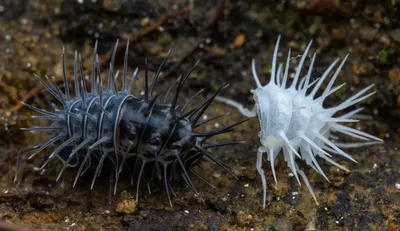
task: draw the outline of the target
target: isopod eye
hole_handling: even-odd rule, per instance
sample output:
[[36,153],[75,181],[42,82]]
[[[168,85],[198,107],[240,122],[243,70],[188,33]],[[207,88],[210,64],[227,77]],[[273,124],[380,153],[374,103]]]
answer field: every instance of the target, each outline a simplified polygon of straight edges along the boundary
[[127,133],[127,137],[128,139],[133,141],[133,139],[134,141],[137,135],[137,130],[136,126],[132,123],[128,123],[127,128],[128,132]]
[[159,133],[153,133],[149,139],[148,142],[148,144],[155,146],[157,146],[158,147],[161,143],[161,137]]

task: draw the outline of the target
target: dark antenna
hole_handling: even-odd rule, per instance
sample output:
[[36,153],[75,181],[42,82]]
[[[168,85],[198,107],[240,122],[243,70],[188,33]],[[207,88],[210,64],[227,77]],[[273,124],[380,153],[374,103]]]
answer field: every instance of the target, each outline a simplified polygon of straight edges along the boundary
[[146,56],[145,61],[145,91],[144,98],[145,96],[145,101],[148,102],[149,96],[148,81],[148,61]]
[[92,64],[91,81],[91,91],[93,92],[97,92],[96,83],[96,61],[97,51],[98,41],[96,40],[93,52]]
[[70,95],[69,88],[66,75],[65,64],[65,49],[63,46],[62,53],[62,65],[63,79],[65,87],[66,101],[70,100]]
[[127,68],[129,48],[129,42],[130,42],[128,38],[127,42],[125,54],[124,60],[123,75],[123,80],[122,91],[125,92],[126,92],[126,88],[127,74]]
[[152,82],[149,92],[150,96],[151,95],[158,80],[160,76],[161,72],[161,70],[165,64],[165,63],[169,56],[171,52],[171,49],[169,49],[163,60],[158,69],[155,77]]

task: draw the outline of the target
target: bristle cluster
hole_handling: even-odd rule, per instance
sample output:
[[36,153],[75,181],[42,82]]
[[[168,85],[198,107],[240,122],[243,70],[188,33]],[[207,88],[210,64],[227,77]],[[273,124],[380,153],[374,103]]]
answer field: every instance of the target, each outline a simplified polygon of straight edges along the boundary
[[[364,100],[374,94],[374,92],[366,94],[373,86],[373,84],[367,87],[338,105],[330,108],[323,108],[324,100],[345,85],[333,86],[348,56],[346,56],[335,71],[323,93],[317,97],[317,93],[340,59],[335,60],[317,80],[311,82],[311,76],[316,56],[314,52],[306,75],[300,79],[300,75],[310,48],[312,40],[308,45],[296,69],[293,80],[290,85],[288,84],[291,53],[290,48],[285,66],[277,60],[280,37],[278,37],[272,60],[271,78],[267,85],[262,86],[256,71],[255,61],[253,59],[252,66],[253,76],[257,85],[257,89],[251,91],[254,96],[256,105],[253,111],[245,109],[240,103],[221,97],[218,100],[237,108],[245,115],[250,117],[258,115],[261,129],[259,136],[262,146],[258,148],[257,163],[257,169],[261,177],[263,186],[263,206],[266,206],[266,181],[262,165],[262,159],[263,153],[267,153],[275,182],[277,183],[275,168],[275,161],[278,155],[282,150],[284,159],[300,185],[300,180],[298,175],[300,175],[317,203],[318,203],[306,176],[296,163],[297,158],[302,160],[329,181],[319,165],[317,159],[321,158],[341,169],[348,171],[347,169],[333,160],[332,155],[336,154],[356,162],[348,153],[344,152],[341,148],[351,148],[374,144],[383,140],[366,133],[341,124],[342,123],[359,122],[353,118],[362,108],[356,109],[340,116],[333,117],[339,112]],[[365,141],[355,143],[343,144],[335,141],[332,132],[346,135]]]
[[[62,54],[62,69],[65,89],[64,93],[50,78],[43,79],[36,76],[46,89],[61,104],[63,108],[54,107],[54,112],[41,109],[21,102],[26,106],[39,114],[31,117],[48,120],[52,123],[49,127],[35,127],[22,129],[34,132],[47,132],[52,134],[45,142],[28,149],[18,152],[17,171],[19,167],[21,154],[32,152],[28,159],[32,158],[49,147],[55,148],[38,169],[43,170],[56,156],[62,160],[64,164],[57,177],[58,181],[67,167],[74,167],[76,171],[74,186],[79,178],[91,168],[95,168],[91,184],[92,189],[104,166],[113,166],[110,170],[115,192],[119,177],[124,168],[133,169],[132,179],[136,172],[136,200],[138,200],[140,182],[144,176],[148,183],[156,179],[163,179],[169,202],[172,206],[170,195],[171,187],[169,183],[174,173],[180,176],[195,193],[198,193],[190,178],[190,174],[205,180],[192,170],[203,160],[211,160],[232,174],[229,166],[207,150],[210,148],[235,144],[236,142],[209,144],[208,139],[216,135],[229,132],[237,125],[244,121],[222,128],[202,133],[193,130],[205,123],[199,121],[202,115],[207,109],[219,92],[228,85],[225,84],[203,102],[186,113],[185,109],[202,90],[189,99],[181,109],[178,105],[178,100],[182,87],[189,77],[195,66],[187,73],[177,80],[167,93],[163,103],[157,103],[157,95],[153,96],[153,92],[164,65],[170,52],[165,57],[150,85],[148,83],[148,71],[147,58],[145,62],[145,92],[143,98],[138,98],[130,93],[134,80],[138,73],[138,68],[133,72],[128,84],[127,76],[128,72],[127,67],[129,47],[128,41],[124,58],[122,89],[118,91],[116,81],[119,72],[114,73],[114,65],[118,44],[118,40],[113,51],[109,67],[107,88],[103,89],[100,67],[97,52],[97,41],[94,48],[91,77],[91,92],[87,91],[81,55],[75,52],[73,81],[75,90],[74,97],[71,97],[65,67],[64,48]],[[168,95],[175,85],[176,89],[171,101],[167,102]]]

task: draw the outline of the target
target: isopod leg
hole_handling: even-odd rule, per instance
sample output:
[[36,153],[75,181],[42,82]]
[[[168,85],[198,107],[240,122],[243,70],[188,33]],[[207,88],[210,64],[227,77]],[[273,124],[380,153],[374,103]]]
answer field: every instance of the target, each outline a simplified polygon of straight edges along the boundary
[[164,169],[163,167],[164,178],[164,182],[167,195],[168,200],[171,207],[173,207],[170,195],[169,188],[168,176],[167,171],[167,166],[168,168],[167,164],[165,164],[163,165]]
[[243,115],[250,118],[256,116],[256,109],[254,106],[253,108],[250,112],[250,110],[246,108],[240,103],[231,99],[226,98],[224,97],[218,96],[214,99],[216,99],[216,101],[220,102],[235,108]]
[[313,198],[317,206],[319,205],[319,204],[312,188],[310,183],[309,182],[307,177],[303,171],[299,169],[299,168],[296,163],[296,167],[297,171],[300,175],[305,183]]
[[37,145],[31,148],[25,149],[17,152],[16,165],[16,171],[14,177],[14,182],[18,181],[17,180],[18,175],[18,171],[20,167],[20,164],[21,154],[32,151],[32,150],[36,150],[36,149],[40,148],[43,143],[38,145]]
[[261,146],[260,148],[259,146],[257,157],[256,167],[259,174],[260,175],[263,187],[263,208],[267,207],[266,206],[266,193],[267,187],[266,180],[265,176],[264,171],[262,168],[262,159],[263,153],[267,152],[267,150],[266,148]]

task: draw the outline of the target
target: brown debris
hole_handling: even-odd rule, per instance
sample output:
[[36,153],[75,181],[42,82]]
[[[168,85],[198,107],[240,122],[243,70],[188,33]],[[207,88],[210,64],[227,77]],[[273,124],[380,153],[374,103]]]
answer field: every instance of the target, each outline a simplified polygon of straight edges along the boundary
[[341,3],[340,0],[312,0],[312,8],[326,9],[333,8],[339,8]]
[[215,45],[211,47],[209,46],[202,46],[201,49],[205,51],[209,56],[214,57],[223,57],[227,54],[227,50],[223,48],[218,46],[219,45]]
[[361,75],[365,75],[367,72],[367,64],[363,63],[358,65],[357,64],[353,64],[352,67],[353,72],[357,75],[359,76]]
[[141,26],[144,27],[150,24],[150,20],[149,17],[146,17],[142,19],[140,23]]
[[343,40],[346,36],[346,32],[344,28],[345,27],[335,27],[337,28],[333,28],[332,31],[332,35],[338,39]]
[[389,72],[388,76],[390,80],[393,85],[397,85],[400,84],[400,68],[396,68],[398,67],[394,68]]
[[10,224],[5,223],[0,220],[0,230],[3,231],[29,231],[29,230],[22,227]]
[[26,214],[22,217],[22,219],[25,224],[29,224],[41,227],[43,225],[49,223],[55,223],[59,222],[62,218],[62,215],[58,213],[48,212],[34,212]]
[[233,46],[236,48],[238,48],[242,47],[246,40],[246,38],[244,34],[240,34],[236,36],[233,42]]
[[118,204],[116,210],[117,213],[132,214],[136,209],[136,201],[132,199],[127,199],[129,200],[124,200],[119,203]]

